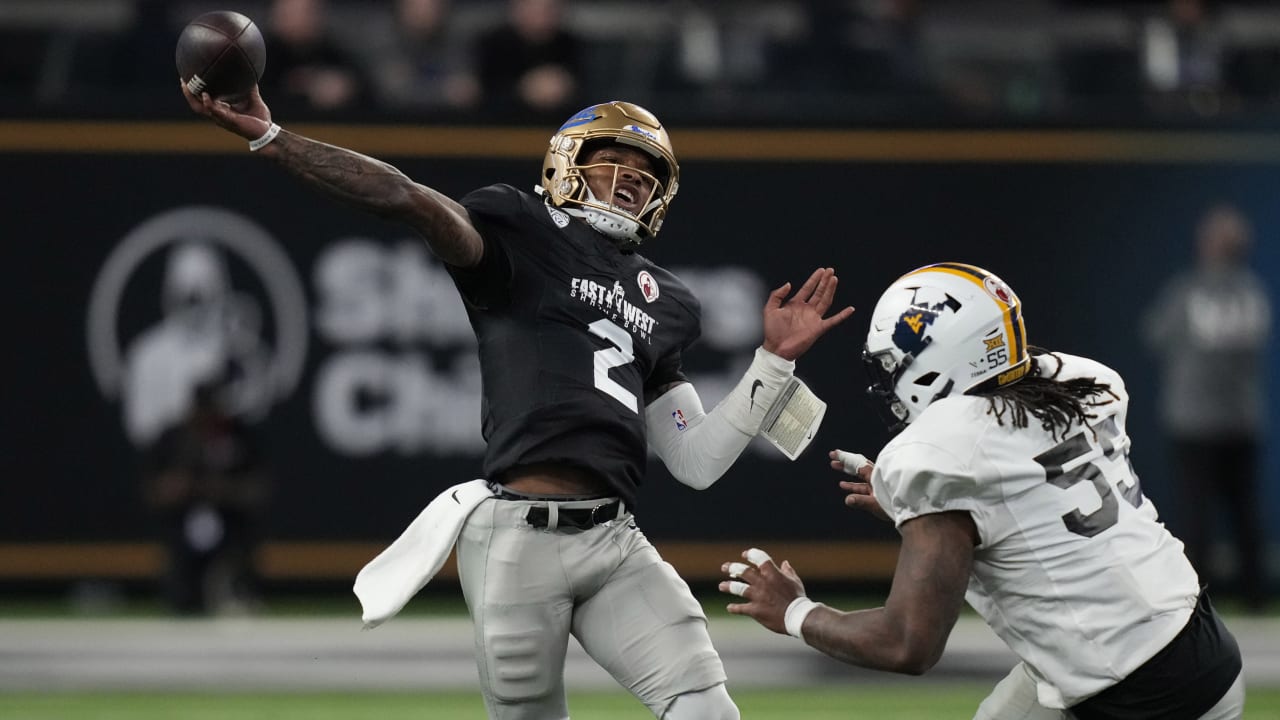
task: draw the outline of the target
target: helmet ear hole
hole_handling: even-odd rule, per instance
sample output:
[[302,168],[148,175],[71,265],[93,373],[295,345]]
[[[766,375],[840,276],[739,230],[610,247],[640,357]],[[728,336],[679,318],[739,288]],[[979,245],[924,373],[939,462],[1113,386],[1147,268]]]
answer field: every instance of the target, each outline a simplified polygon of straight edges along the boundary
[[544,176],[548,181],[554,177],[556,171],[555,168],[549,167],[544,170]]

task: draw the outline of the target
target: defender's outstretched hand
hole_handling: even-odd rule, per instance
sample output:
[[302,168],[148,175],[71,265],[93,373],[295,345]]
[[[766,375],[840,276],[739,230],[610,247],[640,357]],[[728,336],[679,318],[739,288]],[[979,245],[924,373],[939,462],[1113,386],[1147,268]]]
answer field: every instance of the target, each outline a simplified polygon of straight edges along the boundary
[[725,562],[721,569],[731,578],[719,584],[718,590],[744,598],[747,602],[727,605],[729,613],[749,616],[768,629],[780,634],[787,634],[785,615],[788,608],[796,598],[805,596],[803,583],[788,561],[783,561],[781,567],[777,566],[766,552],[757,548],[751,548],[741,553],[746,562]]
[[233,105],[225,101],[212,98],[207,92],[196,96],[180,81],[181,90],[190,108],[196,113],[212,119],[215,124],[247,140],[252,140],[262,137],[271,126],[271,112],[261,97],[256,84],[240,101]]
[[875,464],[861,454],[836,449],[829,452],[831,467],[857,479],[839,482],[841,489],[849,493],[845,499],[845,505],[863,510],[880,519],[886,521],[891,520],[874,496],[870,481]]
[[829,317],[823,317],[831,307],[838,281],[833,268],[821,268],[816,270],[800,289],[790,299],[786,298],[792,287],[790,281],[771,293],[764,308],[764,349],[787,360],[794,360],[804,354],[820,336],[852,315],[854,308],[846,307]]

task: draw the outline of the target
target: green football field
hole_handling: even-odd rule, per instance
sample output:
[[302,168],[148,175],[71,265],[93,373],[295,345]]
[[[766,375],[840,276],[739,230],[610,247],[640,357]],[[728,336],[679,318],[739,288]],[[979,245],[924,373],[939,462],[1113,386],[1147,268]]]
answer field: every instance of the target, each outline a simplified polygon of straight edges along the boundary
[[[271,720],[419,720],[426,718],[446,718],[452,720],[486,720],[480,700],[476,693],[369,693],[325,694],[293,693],[227,694],[147,693],[13,693],[0,695],[0,717],[9,720]],[[896,683],[878,688],[858,684],[845,689],[813,688],[783,690],[742,690],[733,692],[745,720],[826,720],[866,718],[880,720],[936,720],[942,718],[969,718],[989,688],[984,685],[944,684],[923,680],[918,683]],[[581,693],[571,696],[570,707],[573,720],[645,720],[653,717],[633,699],[621,693]],[[1245,717],[1251,720],[1280,720],[1280,689],[1251,689]]]

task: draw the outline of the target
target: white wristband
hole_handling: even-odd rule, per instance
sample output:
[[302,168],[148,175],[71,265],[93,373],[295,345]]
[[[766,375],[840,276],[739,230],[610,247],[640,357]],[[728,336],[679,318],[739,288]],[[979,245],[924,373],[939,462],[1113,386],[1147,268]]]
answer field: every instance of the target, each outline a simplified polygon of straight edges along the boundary
[[784,623],[787,633],[795,638],[803,640],[802,629],[805,618],[820,604],[804,596],[800,596],[793,600],[785,611],[784,618]]
[[280,126],[273,122],[262,136],[249,142],[249,147],[251,151],[257,151],[274,140],[281,130]]

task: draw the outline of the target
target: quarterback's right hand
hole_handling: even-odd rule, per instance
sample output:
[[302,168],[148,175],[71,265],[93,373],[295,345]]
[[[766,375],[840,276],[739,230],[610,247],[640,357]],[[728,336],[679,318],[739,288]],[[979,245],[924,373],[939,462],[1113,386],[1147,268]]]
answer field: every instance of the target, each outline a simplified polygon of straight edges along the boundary
[[266,133],[271,124],[271,112],[261,97],[256,85],[234,106],[222,100],[215,100],[206,92],[195,95],[180,81],[181,90],[192,111],[211,119],[219,126],[247,140],[254,140]]
[[875,464],[861,454],[836,449],[829,453],[831,467],[857,479],[852,481],[840,481],[839,486],[848,493],[845,499],[845,505],[861,509],[884,521],[891,520],[874,496],[870,481]]

